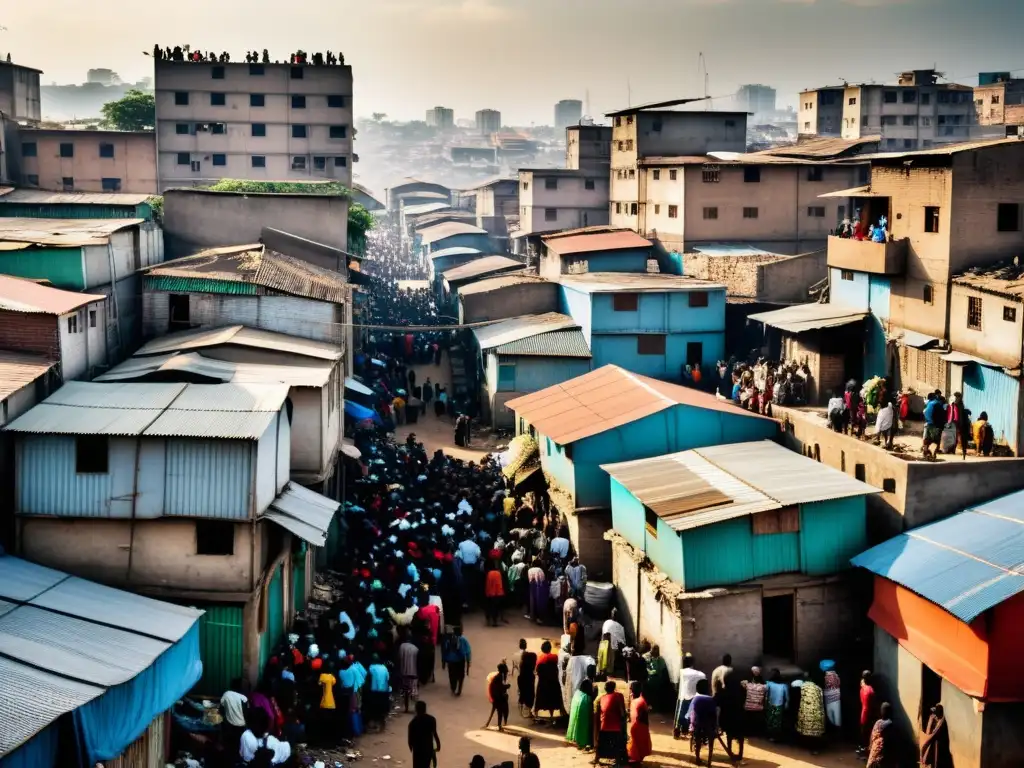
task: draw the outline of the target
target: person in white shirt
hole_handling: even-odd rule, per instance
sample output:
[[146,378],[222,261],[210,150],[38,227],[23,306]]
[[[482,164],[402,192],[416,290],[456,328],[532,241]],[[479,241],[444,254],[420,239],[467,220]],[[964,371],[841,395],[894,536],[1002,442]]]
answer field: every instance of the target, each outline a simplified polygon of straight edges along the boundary
[[280,765],[285,763],[291,758],[291,748],[288,742],[281,741],[269,734],[269,716],[263,709],[255,708],[251,716],[252,727],[244,732],[241,738],[239,750],[239,755],[246,766],[252,763],[258,751],[264,749],[272,750],[271,765]]
[[222,729],[226,747],[233,752],[238,744],[243,732],[246,728],[245,710],[249,699],[241,693],[243,689],[241,679],[234,679],[231,684],[229,690],[222,695],[220,702],[223,718]]
[[552,538],[549,545],[549,549],[552,554],[564,560],[568,555],[570,546],[570,542],[565,536],[566,530],[560,529],[556,537]]
[[683,665],[679,675],[678,688],[678,698],[675,715],[673,732],[674,738],[688,738],[689,730],[689,723],[688,714],[691,702],[697,694],[697,682],[706,679],[706,674],[694,668],[695,660],[691,653],[686,653],[683,658]]
[[609,619],[605,621],[602,627],[602,635],[606,633],[610,635],[610,640],[611,648],[616,651],[620,648],[625,645],[626,640],[625,631],[623,625],[617,621],[617,610],[613,608]]
[[456,546],[457,559],[461,560],[463,607],[468,608],[471,601],[478,600],[482,595],[482,576],[479,563],[482,553],[480,546],[473,540],[471,531],[467,528],[466,538]]

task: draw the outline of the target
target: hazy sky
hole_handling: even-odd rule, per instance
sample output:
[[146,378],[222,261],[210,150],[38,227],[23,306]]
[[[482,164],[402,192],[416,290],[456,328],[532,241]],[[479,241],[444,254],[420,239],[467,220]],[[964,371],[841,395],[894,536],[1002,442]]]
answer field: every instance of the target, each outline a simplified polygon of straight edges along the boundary
[[453,107],[460,119],[483,107],[500,109],[505,124],[551,124],[554,103],[561,98],[584,98],[588,90],[592,115],[627,105],[631,86],[632,103],[703,93],[697,53],[705,53],[712,95],[730,95],[741,82],[764,82],[778,88],[780,105],[795,104],[798,90],[842,80],[890,82],[898,70],[936,66],[956,81],[974,85],[978,71],[1015,70],[1024,77],[1024,0],[290,0],[172,0],[163,3],[111,0],[22,0],[5,4],[0,14],[0,51],[17,62],[44,70],[43,82],[82,82],[89,67],[110,67],[130,81],[151,73],[151,59],[141,53],[154,45],[190,44],[204,49],[227,50],[239,61],[247,48],[269,48],[272,58],[284,58],[292,49],[342,51],[354,69],[356,113],[363,116],[378,110],[398,119],[422,119],[425,109],[436,104]]

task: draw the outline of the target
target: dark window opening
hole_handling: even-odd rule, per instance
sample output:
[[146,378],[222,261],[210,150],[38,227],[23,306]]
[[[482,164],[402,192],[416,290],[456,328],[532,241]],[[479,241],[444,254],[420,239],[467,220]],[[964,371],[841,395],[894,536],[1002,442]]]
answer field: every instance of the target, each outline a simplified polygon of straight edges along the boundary
[[1016,232],[1020,231],[1020,205],[1016,203],[999,203],[997,211],[997,230],[1000,232]]
[[294,109],[306,109],[306,97],[303,95],[292,95],[291,100],[291,107]]
[[178,165],[189,165],[191,161],[189,153],[185,152],[177,153],[176,161]]
[[122,180],[119,178],[105,177],[101,179],[102,190],[106,192],[121,192]]
[[292,138],[307,138],[307,127],[304,125],[292,125],[291,129]]
[[249,72],[250,76],[261,76],[265,74],[264,64],[249,64]]
[[306,170],[306,158],[303,156],[293,156],[291,166],[292,170]]
[[762,597],[762,641],[763,655],[786,660],[794,659],[795,652],[795,605],[794,594],[790,594]]
[[290,75],[291,79],[304,79],[304,71],[302,67],[297,66],[293,66],[290,71]]
[[97,310],[89,310],[89,325],[91,328],[95,328],[97,323]]
[[196,555],[227,556],[233,555],[234,551],[235,526],[233,522],[217,520],[196,520]]
[[686,364],[691,366],[703,364],[703,346],[702,342],[687,342],[686,353]]
[[709,306],[709,293],[706,291],[690,291],[688,294],[688,306],[692,308],[703,308]]
[[924,210],[925,216],[924,226],[925,232],[932,233],[939,233],[939,226],[940,208],[935,206],[926,206]]
[[807,210],[808,217],[815,218],[825,218],[825,207],[821,206],[810,206]]
[[213,166],[226,166],[226,154],[212,154],[212,162]]
[[929,285],[924,285],[922,292],[922,298],[923,302],[927,305],[932,305],[934,302],[933,287]]
[[115,158],[115,152],[114,145],[110,143],[100,143],[99,148],[99,156],[102,158]]
[[226,123],[210,123],[210,130],[211,134],[222,135],[226,133]]
[[225,68],[222,66],[214,66],[211,70],[212,79],[225,79]]
[[898,103],[898,93],[895,91],[884,91],[884,103]]
[[665,335],[657,334],[642,334],[638,336],[637,353],[640,355],[664,355],[666,348],[666,339]]
[[168,298],[169,322],[169,330],[172,331],[190,328],[190,307],[188,294],[170,294]]
[[645,506],[645,528],[647,533],[657,539],[658,515],[650,508]]
[[185,123],[178,123],[175,127],[176,135],[188,135],[190,132],[189,128],[189,124]]
[[596,187],[594,179],[585,179],[585,190],[594,190]]
[[980,331],[982,328],[982,300],[980,297],[968,296],[967,321],[967,328]]
[[744,183],[759,183],[761,180],[761,169],[758,167],[744,167]]
[[709,167],[705,166],[702,171],[702,181],[705,183],[716,183],[720,182],[720,170],[716,167]]
[[1004,321],[1011,322],[1015,322],[1016,316],[1017,311],[1015,307],[1004,306],[1003,311],[1003,317]]
[[668,218],[678,218],[678,205],[668,205]]
[[187,106],[189,103],[189,96],[188,92],[175,92],[174,101],[175,99],[175,105],[180,106]]
[[345,105],[344,100],[344,96],[340,95],[327,95],[327,104],[329,108],[344,108]]
[[265,107],[265,95],[253,93],[254,94],[250,94],[250,107]]
[[544,217],[547,222],[557,221],[557,209],[551,208],[545,208],[544,213]]
[[865,483],[866,475],[866,469],[864,464],[857,463],[859,464],[855,464],[854,471],[855,479]]
[[332,125],[329,129],[329,137],[332,139],[343,139],[347,138],[347,126],[341,125]]
[[252,137],[266,137],[266,124],[252,124]]
[[823,181],[823,168],[811,167],[813,168],[808,168],[807,175],[807,180],[810,182],[819,182]]
[[65,158],[70,158],[74,157],[74,147],[73,143],[60,143],[59,148],[59,153],[60,157]]
[[849,281],[854,281],[854,274],[852,270],[842,270],[840,276],[842,280]]
[[347,167],[347,157],[343,156],[336,156],[335,159],[335,167]]
[[704,207],[703,210],[703,218],[706,220],[718,220],[718,207]]
[[638,203],[631,203],[630,206],[630,215],[635,216],[638,214]]
[[557,189],[558,183],[556,178],[545,178],[545,189],[549,190],[553,190]]
[[226,102],[226,97],[224,93],[218,92],[212,92],[210,95],[210,102],[211,106],[225,106]]
[[251,164],[253,168],[266,168],[266,156],[251,156]]
[[21,152],[22,157],[37,157],[37,142],[23,142]]
[[107,436],[90,435],[86,436],[77,436],[75,440],[76,456],[76,474],[107,474],[109,470],[109,445]]
[[618,293],[613,295],[613,311],[620,312],[634,312],[638,310],[639,295],[636,293]]
[[669,173],[669,180],[672,181],[676,181],[677,179],[677,170],[670,170]]
[[313,157],[313,164],[314,170],[326,170],[326,157]]
[[757,207],[743,207],[743,218],[748,219],[757,219],[759,212]]
[[894,478],[884,478],[882,482],[882,488],[883,492],[894,493],[896,492],[896,482]]
[[73,191],[74,187],[74,177],[62,177],[62,184],[64,191],[68,192]]

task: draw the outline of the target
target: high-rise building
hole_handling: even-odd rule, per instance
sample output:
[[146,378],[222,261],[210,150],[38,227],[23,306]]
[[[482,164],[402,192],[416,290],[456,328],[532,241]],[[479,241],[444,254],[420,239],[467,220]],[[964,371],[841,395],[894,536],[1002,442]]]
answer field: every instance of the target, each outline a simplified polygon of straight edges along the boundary
[[558,102],[555,106],[555,113],[554,118],[556,131],[561,131],[571,125],[579,124],[582,117],[583,104],[581,100],[567,99]]
[[174,186],[202,186],[224,178],[264,180],[333,180],[351,186],[353,154],[352,133],[352,68],[347,65],[318,66],[283,64],[194,62],[160,60],[155,63],[156,117],[158,178],[161,190]]
[[0,60],[0,113],[16,122],[35,124],[41,121],[41,101],[40,80],[41,70],[26,67]]
[[434,127],[440,130],[451,130],[455,126],[454,109],[437,106],[426,111],[426,122],[428,126]]
[[476,131],[482,135],[486,135],[500,131],[501,127],[501,112],[491,109],[484,109],[476,112]]
[[735,97],[736,109],[754,114],[762,114],[771,113],[776,110],[776,90],[770,86],[758,84],[747,84],[740,87]]

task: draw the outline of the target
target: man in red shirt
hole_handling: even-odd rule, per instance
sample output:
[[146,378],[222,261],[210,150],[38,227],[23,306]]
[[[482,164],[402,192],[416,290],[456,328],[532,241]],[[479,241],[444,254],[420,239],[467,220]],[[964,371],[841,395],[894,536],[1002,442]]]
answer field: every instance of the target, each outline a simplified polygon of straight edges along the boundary
[[865,755],[867,751],[871,730],[878,717],[875,690],[872,684],[872,674],[870,670],[865,670],[860,681],[860,700],[861,704],[860,723],[860,744],[857,749],[857,755]]

